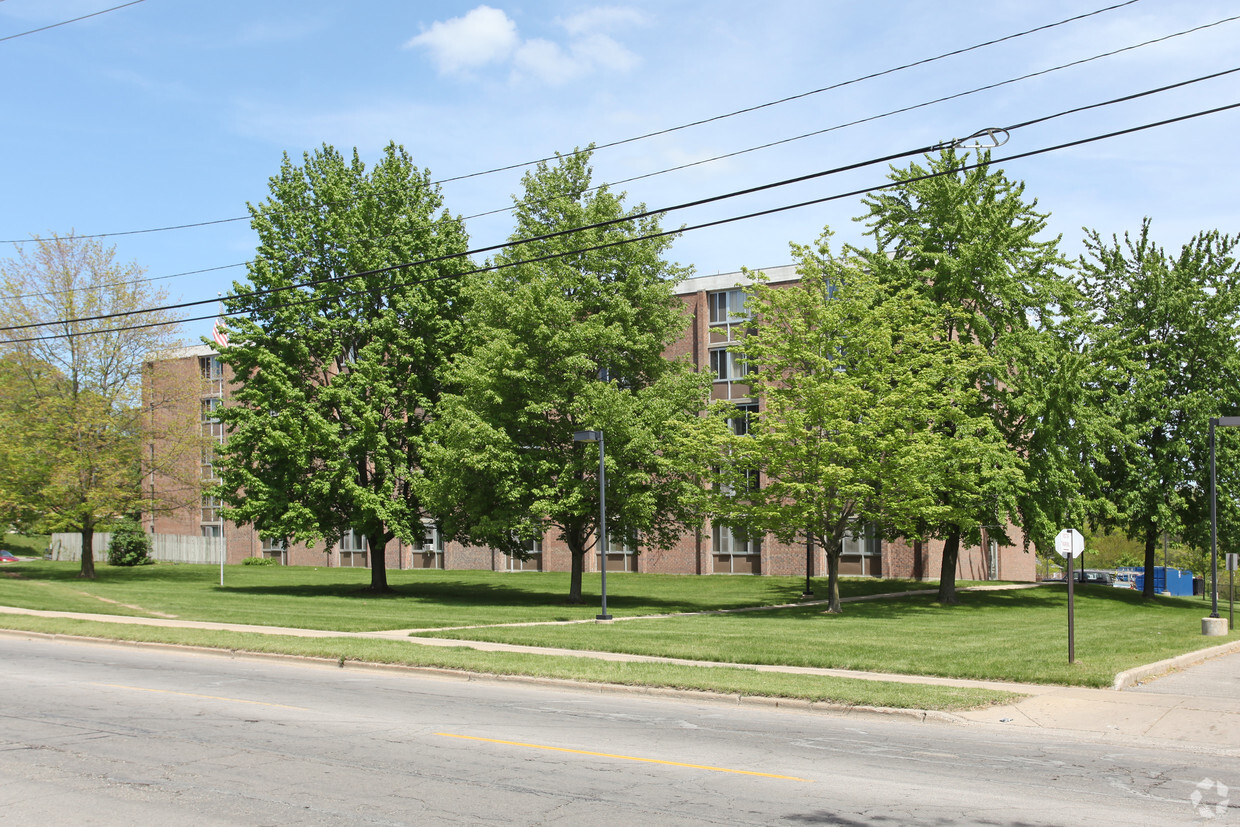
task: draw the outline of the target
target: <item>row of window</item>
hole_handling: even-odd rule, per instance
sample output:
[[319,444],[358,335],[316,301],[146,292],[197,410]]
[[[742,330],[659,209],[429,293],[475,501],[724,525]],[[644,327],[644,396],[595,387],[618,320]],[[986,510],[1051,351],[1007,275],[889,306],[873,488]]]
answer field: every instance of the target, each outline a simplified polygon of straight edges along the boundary
[[[218,419],[217,411],[223,404],[223,368],[217,355],[199,357],[200,376],[204,384],[200,406],[200,423],[201,433],[204,438],[200,468],[200,479],[209,482],[217,480],[214,465],[216,449],[225,443],[224,425]],[[201,499],[200,518],[201,532],[204,537],[223,537],[222,502],[220,498],[204,494]]]
[[[199,357],[201,377],[208,383],[201,405],[202,434],[209,439],[203,451],[202,478],[214,481],[214,445],[224,444],[224,430],[216,412],[223,403],[223,368],[217,355]],[[727,572],[756,571],[760,552],[760,540],[752,539],[725,525],[715,525],[712,537],[717,572],[724,568]],[[712,326],[727,326],[750,319],[750,314],[745,307],[746,296],[743,290],[735,289],[708,294],[709,320]],[[729,382],[743,379],[751,370],[742,355],[723,348],[716,348],[709,351],[710,367],[716,381]],[[367,540],[350,531],[340,540],[339,555],[341,566],[367,566]],[[632,570],[632,558],[636,551],[635,543],[629,539],[609,538],[607,570]],[[221,500],[204,494],[201,511],[202,533],[206,536],[218,537],[222,535]],[[422,545],[420,562],[426,567],[442,568],[443,543],[437,527],[430,525]],[[748,434],[750,419],[757,410],[756,404],[737,405],[737,415],[728,421],[737,435]],[[530,559],[524,561],[509,557],[510,568],[517,570],[533,567],[541,570],[541,543],[534,540],[529,551]],[[287,548],[283,542],[273,538],[263,538],[261,555],[287,563]],[[728,329],[723,336],[724,340],[733,339]]]

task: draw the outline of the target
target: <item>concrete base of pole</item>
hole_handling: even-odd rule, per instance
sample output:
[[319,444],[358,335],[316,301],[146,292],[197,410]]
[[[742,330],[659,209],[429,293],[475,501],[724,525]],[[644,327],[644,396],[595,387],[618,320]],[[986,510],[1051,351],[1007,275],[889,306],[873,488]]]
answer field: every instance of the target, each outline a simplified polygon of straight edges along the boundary
[[1228,619],[1224,617],[1206,617],[1202,619],[1202,634],[1205,636],[1226,636],[1228,633]]
[[804,600],[813,599],[815,598],[815,594],[811,592],[805,592],[800,595],[800,599]]

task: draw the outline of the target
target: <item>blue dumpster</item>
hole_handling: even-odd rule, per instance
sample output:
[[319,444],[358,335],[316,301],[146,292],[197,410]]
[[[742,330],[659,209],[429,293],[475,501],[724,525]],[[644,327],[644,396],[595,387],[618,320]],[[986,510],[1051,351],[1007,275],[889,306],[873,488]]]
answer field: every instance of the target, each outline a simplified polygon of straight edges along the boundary
[[[1156,565],[1154,569],[1154,592],[1160,594],[1167,592],[1174,596],[1193,596],[1194,592],[1193,573],[1188,570],[1180,570]],[[1120,567],[1120,571],[1134,572],[1135,576],[1136,588],[1139,592],[1144,589],[1144,567]]]

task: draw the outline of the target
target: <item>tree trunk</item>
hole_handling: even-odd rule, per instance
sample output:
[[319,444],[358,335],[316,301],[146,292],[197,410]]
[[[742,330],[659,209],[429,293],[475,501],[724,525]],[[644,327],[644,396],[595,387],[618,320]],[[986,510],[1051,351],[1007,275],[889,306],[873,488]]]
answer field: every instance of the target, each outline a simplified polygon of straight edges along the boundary
[[842,544],[839,539],[834,539],[826,544],[826,551],[828,575],[828,604],[827,613],[838,614],[842,612],[839,589],[839,566]]
[[582,594],[582,582],[583,578],[585,550],[580,543],[569,542],[571,561],[570,588],[568,598],[568,603],[576,605],[584,602]]
[[956,606],[959,602],[956,591],[956,569],[958,564],[960,540],[960,530],[958,526],[952,525],[949,530],[944,542],[941,566],[938,600],[941,604]]
[[387,539],[384,531],[374,535],[367,535],[367,540],[371,562],[371,581],[368,591],[375,593],[388,593],[392,591],[387,582],[386,569],[386,547]]
[[1142,592],[1143,598],[1155,598],[1155,585],[1154,570],[1156,563],[1156,543],[1158,532],[1152,523],[1146,527],[1144,541],[1144,580]]
[[94,579],[96,575],[93,557],[93,539],[94,531],[93,524],[89,524],[82,527],[80,531],[82,543],[81,566],[78,578]]

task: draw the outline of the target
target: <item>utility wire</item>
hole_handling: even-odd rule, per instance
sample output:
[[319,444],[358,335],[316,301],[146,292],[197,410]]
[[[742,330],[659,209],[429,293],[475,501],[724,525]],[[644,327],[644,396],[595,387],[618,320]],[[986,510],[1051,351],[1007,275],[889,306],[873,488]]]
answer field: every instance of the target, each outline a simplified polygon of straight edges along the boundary
[[0,42],[6,41],[37,33],[84,20],[144,2],[146,0],[130,0],[132,1],[120,5],[82,16],[11,35],[0,37]]
[[[590,187],[582,192],[591,192],[726,158],[884,118],[987,90],[1140,47],[1166,38],[1151,41],[1014,78],[845,123],[779,141],[681,165],[676,167]],[[1000,128],[1007,131],[1048,121],[1071,114],[1130,101],[1240,72],[1240,66],[1104,101],[1082,106]],[[50,291],[6,297],[0,297],[0,301],[101,290],[106,288],[175,278],[251,265],[252,259],[243,262],[130,281],[57,291]],[[462,217],[462,221],[511,210],[515,207],[507,207],[496,210]],[[1240,19],[1240,15],[1209,25]],[[75,238],[88,238],[91,236],[71,236]]]
[[[1139,0],[1128,0],[1100,9],[991,40],[919,60],[808,91],[711,117],[625,139],[599,144],[595,149],[606,149],[741,115],[888,75],[1022,37],[1133,4]],[[504,166],[473,173],[442,179],[441,183],[467,179],[555,160],[554,155],[540,159]]]
[[[731,217],[535,257],[407,282],[403,286],[411,286],[555,259],[737,222],[858,196],[955,173],[1027,158],[1076,147],[1240,108],[1239,102],[1158,121],[995,159],[991,158],[959,166],[947,171],[922,175],[846,192],[771,208]],[[228,298],[249,298],[302,289],[309,286],[339,282],[469,256],[475,251],[440,256],[277,288],[234,295]],[[88,321],[102,321],[152,312],[179,309],[213,303],[219,299],[199,301],[83,318],[5,327],[0,327],[0,333]],[[506,248],[630,221],[687,206],[679,205],[660,211],[650,211],[497,245],[481,251]],[[182,323],[249,314],[246,309],[180,320]],[[167,322],[134,325],[90,332],[94,334],[121,332],[158,326]],[[10,339],[0,344],[12,344],[27,341],[66,338],[77,334],[68,333],[25,339]],[[285,306],[295,306],[323,301],[323,297],[307,297],[290,302]],[[733,197],[734,193],[690,202],[696,205]],[[776,182],[739,192],[743,193],[781,186],[789,182]],[[788,181],[809,180],[831,172],[823,171]],[[849,165],[840,169],[853,169],[877,161]],[[916,151],[888,156],[893,158],[916,153]]]
[[[229,298],[257,297],[330,284],[405,268],[495,252],[531,243],[544,241],[580,232],[605,228],[616,225],[790,185],[913,155],[922,155],[940,148],[942,144],[932,144],[868,160],[699,199],[653,210],[645,210],[608,220],[450,254],[346,274],[301,282],[296,284],[238,294]],[[144,309],[76,318],[73,322],[91,322],[142,314],[156,310],[179,310],[214,303],[219,299],[206,299],[168,305],[153,309]],[[14,331],[42,327],[63,322],[37,322],[0,328],[0,332]]]
[[[593,191],[604,186],[613,187],[737,156],[794,142],[923,108],[1012,84],[1154,44],[1240,19],[1240,14],[1218,21],[1100,54],[945,96],[844,123],[720,155],[591,187]],[[1222,76],[1236,70],[1228,70],[1139,94],[1150,94]],[[467,220],[510,211],[515,207],[505,207],[462,217]],[[565,153],[566,157],[576,153]]]
[[[731,112],[636,136],[596,145],[593,150],[610,148],[729,118],[881,77],[1036,33],[1137,3],[1141,0],[1126,1],[1058,21],[887,69]],[[82,239],[116,237],[197,228],[249,220],[249,215],[135,230],[109,232],[76,236]],[[538,159],[441,179],[431,182],[437,185],[530,166],[555,160],[557,156],[547,156]],[[22,239],[0,240],[0,244],[25,243]],[[587,150],[576,149],[563,155],[569,157],[581,154]],[[1194,29],[1169,36],[1178,36]],[[469,218],[492,214],[484,213]]]

